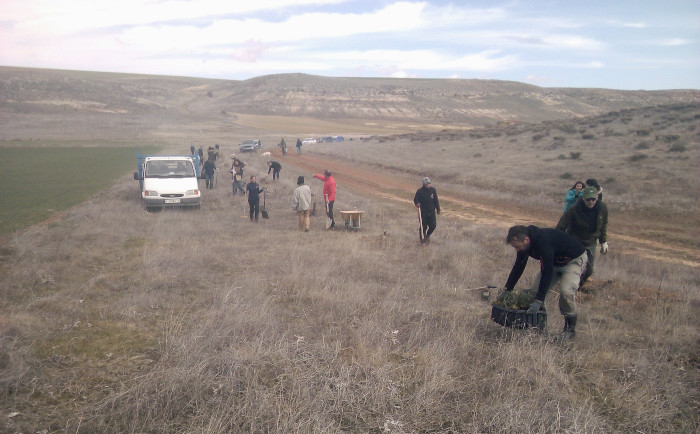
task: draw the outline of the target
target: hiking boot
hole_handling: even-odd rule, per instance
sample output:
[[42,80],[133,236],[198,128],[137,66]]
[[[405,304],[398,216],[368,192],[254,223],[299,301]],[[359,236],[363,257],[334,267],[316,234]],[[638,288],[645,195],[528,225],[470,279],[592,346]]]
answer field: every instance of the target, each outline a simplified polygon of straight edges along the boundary
[[564,328],[562,332],[557,338],[557,342],[562,343],[567,342],[575,338],[575,328],[577,320],[577,315],[572,315],[570,316],[564,316],[565,322]]

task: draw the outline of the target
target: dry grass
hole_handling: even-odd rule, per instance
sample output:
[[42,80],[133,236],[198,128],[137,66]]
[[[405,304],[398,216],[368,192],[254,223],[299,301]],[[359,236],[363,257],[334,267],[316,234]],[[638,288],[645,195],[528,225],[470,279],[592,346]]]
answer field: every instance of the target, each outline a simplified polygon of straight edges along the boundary
[[[360,207],[368,211],[360,233],[324,232],[322,216],[312,220],[312,233],[299,233],[289,204],[296,172],[286,165],[281,182],[272,185],[266,202],[272,219],[250,224],[240,198],[231,198],[227,182],[207,192],[201,211],[175,210],[149,214],[140,209],[133,181],[125,177],[104,196],[69,210],[61,221],[33,228],[7,241],[2,259],[2,348],[3,360],[0,428],[5,432],[54,431],[91,432],[555,432],[692,432],[698,428],[698,271],[681,265],[670,267],[613,253],[599,264],[591,292],[581,295],[581,329],[575,343],[562,347],[549,341],[562,325],[559,316],[552,313],[548,330],[542,335],[504,329],[489,320],[490,306],[466,288],[504,281],[514,255],[497,228],[441,218],[433,245],[421,249],[417,244],[411,206],[382,202],[341,189],[337,207]],[[262,172],[264,162],[247,155],[249,174]],[[556,293],[547,300],[551,312],[556,312]],[[309,181],[317,193],[321,182]],[[524,284],[534,276],[529,269]]]
[[[250,224],[243,199],[232,197],[222,169],[217,190],[206,191],[201,210],[171,210],[146,214],[137,199],[137,186],[129,174],[102,193],[47,222],[1,240],[0,259],[0,432],[396,432],[697,432],[700,427],[699,297],[697,196],[698,106],[656,107],[571,121],[372,138],[304,148],[307,153],[389,174],[399,182],[416,183],[427,173],[443,196],[452,196],[429,247],[417,244],[415,211],[408,197],[392,202],[340,181],[337,208],[366,210],[360,233],[323,231],[323,216],[313,218],[311,233],[298,233],[290,202],[296,176],[304,174],[317,194],[322,184],[283,159],[282,181],[268,186],[267,206],[271,219]],[[515,255],[503,242],[504,226],[510,219],[549,222],[558,217],[565,192],[576,179],[589,177],[602,181],[611,211],[611,253],[598,260],[593,283],[579,298],[580,319],[576,341],[563,347],[550,340],[563,327],[554,291],[548,296],[549,326],[542,334],[502,328],[489,320],[490,305],[468,288],[504,282]],[[164,152],[185,152],[190,143],[221,143],[227,156],[238,138],[261,137],[267,149],[283,135],[318,129],[300,108],[297,118],[277,118],[280,129],[260,122],[262,112],[245,119],[257,128],[236,123],[237,104],[215,109],[192,96],[202,91],[184,79],[139,77],[132,88],[148,96],[136,106],[107,83],[100,92],[130,114],[116,118],[82,107],[81,123],[65,123],[65,116],[20,104],[11,106],[28,112],[4,112],[3,140],[48,145],[54,140],[75,143],[154,143],[168,147]],[[265,175],[264,160],[246,154],[247,174]],[[536,267],[531,265],[520,283],[525,287],[533,279]],[[407,194],[398,184],[387,187],[386,196]],[[659,259],[642,255],[641,247],[658,251]],[[375,102],[365,94],[355,109]],[[686,264],[677,260],[682,248],[688,249]],[[325,127],[341,127],[337,120],[326,119]],[[212,99],[226,103],[216,90]]]

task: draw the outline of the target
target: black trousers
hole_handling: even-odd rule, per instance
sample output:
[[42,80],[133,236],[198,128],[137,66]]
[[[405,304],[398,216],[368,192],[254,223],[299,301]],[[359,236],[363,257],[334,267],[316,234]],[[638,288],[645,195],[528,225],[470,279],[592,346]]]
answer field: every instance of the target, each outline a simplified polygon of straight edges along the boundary
[[254,201],[249,201],[250,214],[250,220],[254,220],[252,219],[258,220],[259,216],[259,199]]
[[279,170],[277,170],[273,169],[273,174],[272,172],[273,177],[273,181],[275,179],[279,179],[281,169]]
[[328,211],[327,216],[332,220],[330,221],[334,222],[334,216],[333,211],[334,201],[329,201],[328,204]]
[[428,214],[421,212],[422,225],[423,233],[426,238],[432,234],[436,227],[436,214],[435,212]]

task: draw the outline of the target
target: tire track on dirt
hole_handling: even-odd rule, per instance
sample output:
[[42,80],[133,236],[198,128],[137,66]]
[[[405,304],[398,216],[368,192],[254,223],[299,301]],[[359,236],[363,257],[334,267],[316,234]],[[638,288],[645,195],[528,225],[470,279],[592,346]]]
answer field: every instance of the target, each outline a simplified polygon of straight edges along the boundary
[[[369,168],[359,167],[351,162],[325,156],[304,154],[305,155],[284,157],[284,162],[309,173],[319,173],[328,167],[340,185],[351,190],[400,203],[411,204],[414,193],[419,186],[413,176],[395,172],[388,173]],[[532,224],[553,227],[558,216],[516,206],[507,207],[495,205],[465,194],[438,188],[442,211],[441,216],[455,218],[469,222],[504,228],[517,224]],[[609,231],[608,240],[619,242],[625,247],[624,253],[671,264],[680,264],[700,269],[700,252],[695,249],[655,241],[621,233],[617,231]],[[627,227],[624,221],[617,221],[619,227]],[[277,151],[272,154],[281,157],[281,152]]]

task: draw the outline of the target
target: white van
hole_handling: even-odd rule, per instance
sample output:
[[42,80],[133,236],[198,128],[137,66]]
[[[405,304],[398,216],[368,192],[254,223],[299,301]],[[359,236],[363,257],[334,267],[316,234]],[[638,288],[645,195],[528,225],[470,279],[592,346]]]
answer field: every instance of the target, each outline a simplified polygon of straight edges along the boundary
[[199,207],[201,202],[201,193],[198,186],[199,172],[198,156],[150,156],[137,154],[138,164],[138,171],[134,173],[134,179],[140,182],[141,197],[146,209],[169,207]]

